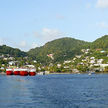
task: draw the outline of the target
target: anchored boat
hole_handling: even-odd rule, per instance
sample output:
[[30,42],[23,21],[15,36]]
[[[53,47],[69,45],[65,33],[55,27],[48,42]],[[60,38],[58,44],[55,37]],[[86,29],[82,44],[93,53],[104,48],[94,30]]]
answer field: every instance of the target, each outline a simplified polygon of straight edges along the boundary
[[36,74],[36,69],[30,69],[29,72],[29,76],[35,76]]
[[29,72],[28,73],[28,69],[20,69],[20,75],[23,76],[28,76]]
[[9,75],[13,75],[13,69],[6,69],[6,74]]
[[20,69],[14,69],[13,72],[14,75],[20,75]]
[[29,69],[31,68],[16,68],[14,69],[6,69],[6,74],[9,75],[15,75],[26,76],[30,75],[28,76],[35,76],[36,74],[36,69],[34,68]]

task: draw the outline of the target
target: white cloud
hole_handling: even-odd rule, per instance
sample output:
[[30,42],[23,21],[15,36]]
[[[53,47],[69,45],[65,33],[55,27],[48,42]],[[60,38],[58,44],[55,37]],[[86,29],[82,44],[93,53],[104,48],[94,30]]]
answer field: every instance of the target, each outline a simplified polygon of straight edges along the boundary
[[23,51],[29,51],[30,50],[32,45],[27,43],[24,39],[23,42],[22,40],[19,44],[15,44],[17,45],[15,46]]
[[24,40],[20,42],[19,46],[22,48],[26,47],[27,44],[26,41],[25,42]]
[[42,31],[43,38],[47,40],[51,40],[52,38],[56,38],[60,36],[61,36],[62,33],[58,30],[54,29],[44,28]]
[[102,28],[108,28],[108,24],[105,22],[101,22],[97,24],[99,25],[98,26]]
[[108,8],[108,0],[98,0],[96,6],[96,7],[101,8]]
[[63,37],[65,34],[57,29],[55,29],[43,28],[40,33],[36,32],[35,31],[35,35],[34,33],[35,37],[40,39],[40,40],[45,42],[53,40],[59,38]]
[[39,46],[34,42],[33,41],[31,48],[35,48]]
[[30,43],[28,43],[24,40],[22,41],[17,45],[16,46],[22,50],[25,51],[29,51],[30,49],[38,47],[38,44],[34,43],[36,42]]

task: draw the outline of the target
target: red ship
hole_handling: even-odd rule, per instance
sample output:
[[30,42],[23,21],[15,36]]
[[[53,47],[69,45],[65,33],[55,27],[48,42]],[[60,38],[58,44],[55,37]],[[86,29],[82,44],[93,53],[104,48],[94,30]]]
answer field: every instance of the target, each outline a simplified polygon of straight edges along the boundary
[[16,75],[20,75],[20,69],[14,69],[13,74]]
[[13,75],[13,69],[6,69],[6,75]]
[[20,69],[20,75],[23,76],[28,76],[29,72],[28,74],[28,69]]
[[36,74],[36,69],[30,69],[29,72],[29,76],[35,76]]

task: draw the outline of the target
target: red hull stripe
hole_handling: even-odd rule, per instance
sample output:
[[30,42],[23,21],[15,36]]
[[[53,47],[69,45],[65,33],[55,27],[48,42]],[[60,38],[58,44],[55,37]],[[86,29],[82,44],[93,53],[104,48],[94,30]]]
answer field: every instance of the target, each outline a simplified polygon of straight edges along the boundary
[[6,71],[6,74],[9,75],[13,75],[13,71]]
[[27,76],[28,74],[28,72],[26,71],[20,71],[20,75],[23,76]]
[[13,74],[16,75],[20,75],[20,71],[14,71]]
[[29,72],[29,76],[35,76],[36,74],[36,72]]

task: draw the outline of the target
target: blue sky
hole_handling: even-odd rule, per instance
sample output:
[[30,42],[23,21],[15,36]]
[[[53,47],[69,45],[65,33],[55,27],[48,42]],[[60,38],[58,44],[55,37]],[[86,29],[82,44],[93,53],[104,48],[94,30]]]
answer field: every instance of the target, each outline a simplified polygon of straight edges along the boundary
[[32,48],[43,45],[47,42],[58,38],[66,37],[70,37],[87,41],[93,41],[98,38],[106,34],[108,34],[108,0],[0,0],[0,45],[6,44],[7,45],[15,48],[19,48],[22,50],[27,51]]

